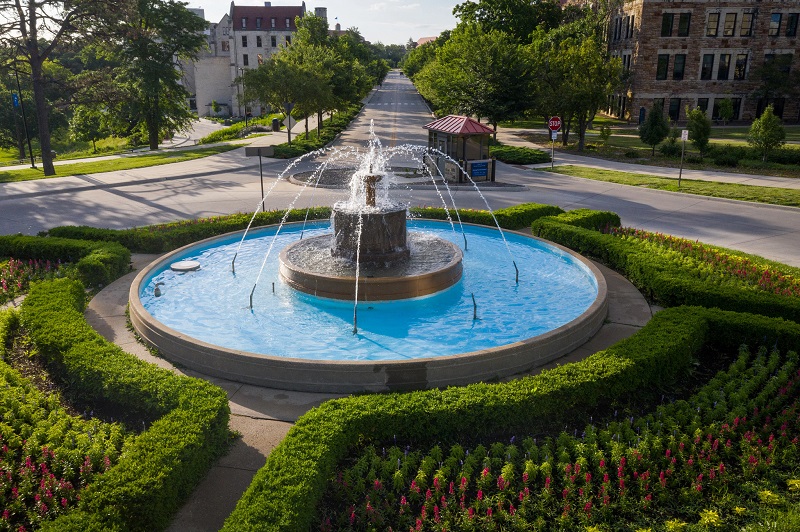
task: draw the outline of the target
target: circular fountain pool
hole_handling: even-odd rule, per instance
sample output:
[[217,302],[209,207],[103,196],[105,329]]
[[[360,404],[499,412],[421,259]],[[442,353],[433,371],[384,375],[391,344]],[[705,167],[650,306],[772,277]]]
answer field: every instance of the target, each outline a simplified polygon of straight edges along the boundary
[[[564,249],[529,236],[477,226],[463,225],[469,249],[463,252],[463,278],[450,288],[424,297],[394,301],[345,301],[317,297],[293,289],[280,279],[278,250],[303,238],[330,234],[330,221],[306,225],[286,224],[272,245],[277,226],[249,231],[239,251],[234,275],[230,264],[242,235],[235,233],[188,246],[163,257],[138,274],[130,293],[130,319],[139,334],[172,361],[210,375],[263,386],[304,391],[347,392],[430,388],[496,379],[522,372],[547,362],[580,346],[598,330],[606,316],[606,285],[601,273],[588,261]],[[463,247],[461,230],[445,222],[409,221],[410,234],[433,235]],[[200,262],[199,270],[187,272],[170,270],[171,263],[190,260]],[[513,259],[519,267],[519,284],[515,283]],[[359,332],[353,335],[354,310]],[[265,262],[266,249],[275,247]]]

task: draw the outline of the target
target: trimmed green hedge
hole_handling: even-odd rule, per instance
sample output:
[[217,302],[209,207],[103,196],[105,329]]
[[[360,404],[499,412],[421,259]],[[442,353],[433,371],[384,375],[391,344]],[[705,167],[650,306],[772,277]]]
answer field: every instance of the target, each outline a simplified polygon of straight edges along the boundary
[[[750,312],[775,317],[781,317],[800,322],[800,298],[787,297],[760,290],[745,290],[734,284],[712,283],[697,274],[691,263],[680,266],[636,242],[584,228],[589,227],[596,228],[605,226],[603,217],[592,211],[573,211],[556,217],[541,218],[533,223],[532,230],[535,235],[550,240],[597,259],[623,274],[646,296],[665,306],[692,305],[743,312]],[[732,250],[722,250],[727,253],[743,257],[749,256]],[[608,212],[608,225],[620,225],[611,216]]]
[[272,452],[222,529],[229,531],[256,530],[307,530],[314,524],[316,507],[325,490],[327,481],[334,476],[337,465],[350,449],[365,442],[412,441],[419,445],[451,441],[464,433],[476,438],[519,432],[534,433],[543,425],[567,421],[563,418],[578,409],[590,408],[604,401],[629,394],[656,393],[685,374],[704,347],[727,349],[742,343],[776,343],[780,349],[795,350],[800,348],[800,325],[779,319],[693,307],[680,307],[660,312],[637,334],[582,361],[558,367],[539,375],[501,384],[482,384],[401,394],[359,396],[327,402],[300,418],[282,443]]
[[83,492],[79,509],[44,526],[44,530],[62,531],[69,530],[152,530],[165,528],[181,504],[192,491],[227,446],[229,410],[226,392],[203,380],[181,376],[138,359],[100,337],[84,319],[85,292],[82,285],[76,281],[60,279],[34,284],[21,306],[20,318],[41,354],[69,386],[70,390],[89,403],[102,403],[122,410],[135,411],[154,420],[149,428],[126,444],[119,462]]
[[81,281],[88,286],[105,286],[130,270],[130,251],[120,244],[110,242],[101,243],[71,238],[45,238],[38,236],[10,235],[12,236],[0,236],[0,257],[4,256],[19,259],[37,259],[75,263]]
[[490,155],[507,164],[533,164],[551,162],[550,154],[545,151],[526,147],[499,145],[492,145],[490,148]]
[[[245,229],[251,221],[252,215],[248,212],[199,220],[182,221],[166,224],[121,230],[102,229],[85,226],[64,226],[50,229],[46,234],[52,237],[97,241],[116,242],[137,253],[163,253],[197,241],[230,232]],[[527,228],[537,219],[544,216],[553,216],[564,212],[560,207],[538,204],[522,204],[494,211],[495,217],[502,228],[517,230]],[[327,207],[316,207],[309,210],[301,209],[290,210],[287,215],[283,210],[257,213],[251,226],[256,227],[279,223],[286,215],[286,221],[292,222],[305,220],[307,215],[309,220],[330,218],[331,209]],[[490,212],[476,210],[460,210],[461,219],[465,222],[496,226]],[[438,219],[446,219],[447,214],[443,208],[419,207],[409,209],[413,215],[425,218]],[[456,220],[455,212],[450,210],[451,219]]]

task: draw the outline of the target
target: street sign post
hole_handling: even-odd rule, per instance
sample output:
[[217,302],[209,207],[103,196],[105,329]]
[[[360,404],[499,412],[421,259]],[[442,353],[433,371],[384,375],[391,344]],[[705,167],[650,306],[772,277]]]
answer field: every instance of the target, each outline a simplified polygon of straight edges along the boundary
[[554,166],[554,144],[557,137],[557,133],[560,129],[562,125],[561,117],[554,116],[549,119],[548,123],[548,127],[551,132],[551,170]]
[[680,191],[682,173],[682,169],[684,160],[685,148],[686,141],[688,140],[689,134],[689,130],[682,130],[681,133],[682,144],[681,159],[679,170],[678,187]]

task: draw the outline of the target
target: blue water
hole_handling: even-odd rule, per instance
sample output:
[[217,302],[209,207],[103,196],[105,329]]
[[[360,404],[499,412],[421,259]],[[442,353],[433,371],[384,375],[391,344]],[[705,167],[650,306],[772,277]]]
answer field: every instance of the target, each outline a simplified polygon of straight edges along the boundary
[[[464,273],[460,282],[439,294],[411,300],[358,304],[358,334],[353,334],[353,302],[324,299],[295,291],[282,282],[278,273],[278,250],[299,239],[301,227],[290,223],[281,230],[255,290],[252,311],[248,299],[276,229],[272,227],[250,231],[237,257],[235,274],[231,272],[231,261],[242,236],[226,237],[206,246],[194,246],[173,260],[198,260],[202,266],[197,272],[179,273],[166,269],[155,271],[142,283],[140,298],[145,308],[160,322],[198,340],[233,349],[276,356],[323,360],[400,360],[451,355],[504,345],[536,336],[566,324],[583,313],[597,297],[597,281],[587,267],[559,249],[513,233],[504,233],[511,256],[497,229],[465,225],[469,247],[463,258]],[[431,232],[464,248],[461,232],[454,233],[448,222],[408,221],[408,231]],[[306,226],[305,237],[331,233],[330,223],[325,221]],[[155,282],[162,282],[162,297],[153,297]],[[519,269],[519,285],[515,284],[515,273],[511,254]],[[474,320],[472,294],[476,297],[478,320]]]

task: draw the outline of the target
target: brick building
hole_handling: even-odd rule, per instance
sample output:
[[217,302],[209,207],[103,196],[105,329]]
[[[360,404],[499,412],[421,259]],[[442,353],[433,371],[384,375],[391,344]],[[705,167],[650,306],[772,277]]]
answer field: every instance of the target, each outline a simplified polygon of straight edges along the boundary
[[[243,116],[245,109],[240,100],[242,85],[235,82],[245,70],[255,68],[283,47],[290,45],[294,34],[297,30],[295,19],[306,15],[305,1],[298,6],[274,6],[268,1],[260,5],[237,5],[231,1],[229,12],[217,23],[211,23],[206,31],[208,48],[198,56],[197,61],[183,65],[184,83],[191,96],[190,107],[197,110],[199,116],[219,115],[224,116]],[[315,15],[327,20],[327,8],[315,8]],[[262,110],[258,106],[246,109],[254,115],[260,114]],[[202,9],[192,9],[199,16],[204,17]],[[212,110],[216,102],[217,111]]]
[[797,98],[774,97],[769,99],[752,96],[759,83],[750,76],[753,68],[762,66],[765,62],[776,61],[784,70],[800,68],[797,37],[800,14],[800,0],[766,0],[725,2],[712,0],[688,2],[629,0],[611,17],[608,38],[611,54],[621,58],[627,74],[626,85],[622,91],[610,98],[608,110],[612,115],[639,121],[653,105],[662,105],[665,113],[674,121],[685,120],[685,108],[701,107],[713,118],[719,118],[719,101],[728,98],[733,102],[735,120],[749,121],[759,116],[766,105],[772,102],[776,113],[787,122],[800,121],[800,103]]

